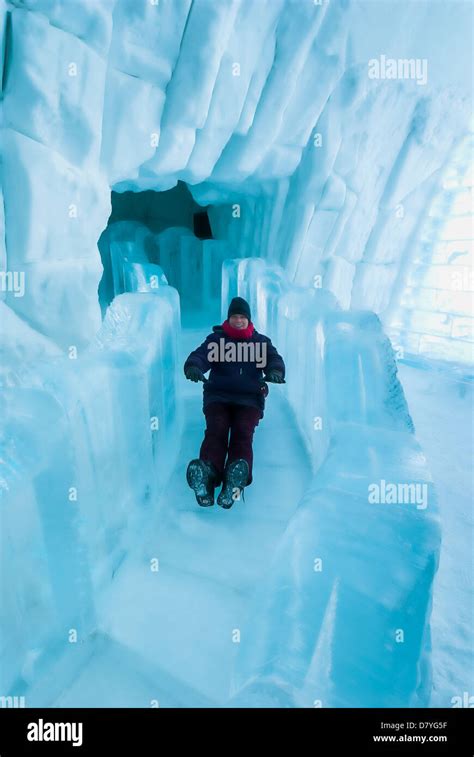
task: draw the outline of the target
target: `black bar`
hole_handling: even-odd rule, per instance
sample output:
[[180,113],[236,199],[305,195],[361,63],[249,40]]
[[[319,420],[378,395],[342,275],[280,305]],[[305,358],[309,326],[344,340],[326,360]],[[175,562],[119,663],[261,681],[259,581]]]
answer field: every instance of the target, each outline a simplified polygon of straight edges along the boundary
[[[0,710],[0,757],[41,754],[56,755],[77,755],[102,753],[122,755],[125,746],[133,748],[133,755],[168,753],[184,749],[218,751],[225,755],[239,747],[247,753],[262,743],[267,754],[272,744],[281,751],[288,738],[293,752],[310,750],[310,755],[355,754],[428,754],[473,757],[473,709],[239,709],[152,709],[57,709],[13,708]],[[70,739],[50,741],[49,735]],[[28,740],[29,735],[43,740]]]

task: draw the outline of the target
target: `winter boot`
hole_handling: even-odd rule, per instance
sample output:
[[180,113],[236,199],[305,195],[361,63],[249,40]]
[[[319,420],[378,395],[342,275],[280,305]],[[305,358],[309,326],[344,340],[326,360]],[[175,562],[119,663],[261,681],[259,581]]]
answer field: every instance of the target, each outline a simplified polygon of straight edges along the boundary
[[224,480],[222,489],[217,498],[217,504],[226,509],[231,508],[236,499],[240,498],[240,494],[243,494],[243,490],[247,483],[249,476],[249,467],[246,460],[241,458],[233,461],[226,466],[224,473]]
[[186,476],[188,485],[194,490],[197,502],[201,506],[205,507],[214,505],[214,491],[218,475],[215,466],[210,462],[199,459],[193,459],[189,464],[187,469]]

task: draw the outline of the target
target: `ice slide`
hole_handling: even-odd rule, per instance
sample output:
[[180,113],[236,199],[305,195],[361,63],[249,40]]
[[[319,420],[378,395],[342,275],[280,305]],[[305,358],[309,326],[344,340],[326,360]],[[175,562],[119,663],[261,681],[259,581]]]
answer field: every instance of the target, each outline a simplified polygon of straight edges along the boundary
[[[430,698],[430,614],[432,583],[438,560],[440,535],[433,489],[397,377],[392,349],[373,313],[342,312],[329,292],[290,285],[282,269],[257,258],[223,259],[221,309],[237,293],[249,299],[257,328],[271,336],[286,361],[290,378],[284,387],[271,387],[265,415],[255,434],[255,481],[232,511],[199,509],[185,481],[186,462],[197,454],[204,427],[201,388],[183,379],[183,360],[223,316],[213,292],[200,322],[188,313],[180,330],[180,298],[159,267],[131,260],[117,248],[112,270],[118,289],[94,345],[79,359],[51,358],[16,379],[22,388],[11,389],[7,409],[4,485],[9,495],[2,520],[2,627],[2,690],[26,700],[27,706],[324,706],[427,706]],[[404,490],[390,497],[392,482],[403,482]],[[180,281],[183,290],[199,283]],[[20,545],[15,525],[22,521]]]

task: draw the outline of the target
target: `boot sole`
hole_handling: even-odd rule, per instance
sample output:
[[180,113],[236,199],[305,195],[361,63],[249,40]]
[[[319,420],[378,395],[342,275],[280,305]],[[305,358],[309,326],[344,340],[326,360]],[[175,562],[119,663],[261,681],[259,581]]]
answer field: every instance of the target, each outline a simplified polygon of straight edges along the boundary
[[205,473],[203,465],[198,461],[191,461],[188,466],[186,474],[187,482],[190,487],[194,491],[198,504],[203,507],[214,506],[214,501],[201,501],[211,499],[205,484]]
[[217,498],[217,504],[224,509],[230,509],[236,500],[232,498],[233,489],[238,488],[242,492],[247,482],[249,470],[247,462],[243,462],[235,465],[232,469],[231,476],[232,481],[227,484]]

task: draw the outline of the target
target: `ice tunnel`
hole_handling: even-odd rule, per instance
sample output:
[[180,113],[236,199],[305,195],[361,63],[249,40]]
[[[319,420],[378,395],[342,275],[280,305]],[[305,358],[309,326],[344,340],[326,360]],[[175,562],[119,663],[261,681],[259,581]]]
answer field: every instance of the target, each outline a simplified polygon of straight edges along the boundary
[[[167,284],[177,289],[180,297],[181,313],[185,321],[188,312],[194,313],[203,298],[216,300],[220,294],[220,272],[217,264],[209,267],[216,256],[216,245],[209,246],[204,250],[202,241],[213,238],[209,217],[209,209],[197,205],[184,182],[178,182],[175,188],[163,192],[145,191],[111,192],[112,211],[107,224],[98,242],[104,272],[99,284],[99,299],[103,314],[114,297],[127,291],[149,291],[156,279],[165,276]],[[195,277],[203,266],[202,283],[207,285],[207,291],[196,285]],[[152,268],[153,264],[159,266],[160,270]],[[192,259],[195,266],[189,264]]]
[[[472,6],[463,2],[310,0],[0,0],[2,83],[0,233],[1,331],[0,706],[65,707],[445,707],[471,686],[469,566],[472,562],[472,520],[469,511],[472,434],[468,421],[472,397],[472,124],[469,120]],[[271,337],[288,366],[286,384],[270,388],[264,418],[255,433],[255,481],[233,509],[198,508],[184,476],[188,461],[197,455],[205,426],[201,388],[183,377],[183,361],[224,318],[235,295],[247,298],[257,330]]]

